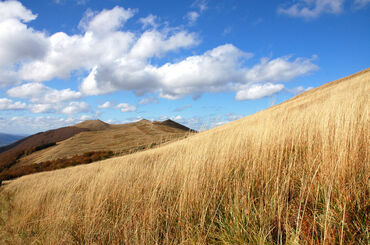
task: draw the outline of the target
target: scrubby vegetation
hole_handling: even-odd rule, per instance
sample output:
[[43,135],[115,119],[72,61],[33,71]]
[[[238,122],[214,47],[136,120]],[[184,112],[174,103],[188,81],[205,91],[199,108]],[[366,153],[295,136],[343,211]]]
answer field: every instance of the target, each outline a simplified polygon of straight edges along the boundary
[[55,145],[56,145],[56,142],[50,142],[52,143],[48,143],[33,147],[30,147],[24,150],[19,151],[13,154],[8,155],[2,159],[0,167],[0,178],[1,180],[2,172],[10,168],[15,164],[17,163],[17,159],[18,160],[22,157],[29,155],[37,151],[39,151]]
[[8,212],[3,212],[3,241],[24,243],[55,244],[369,244],[369,216],[370,164],[369,113],[370,69],[355,76],[332,83],[300,95],[294,99],[238,121],[187,138],[165,146],[102,162],[22,177],[5,186],[0,193],[5,206],[11,206]]
[[[39,163],[22,166],[18,166],[8,169],[4,169],[0,174],[0,180],[8,180],[34,173],[59,169],[82,164],[86,164],[109,158],[113,156],[113,151],[97,151],[95,152],[88,152],[81,155],[70,158],[58,159]],[[44,144],[43,146],[34,148],[43,149],[42,147],[48,147]]]

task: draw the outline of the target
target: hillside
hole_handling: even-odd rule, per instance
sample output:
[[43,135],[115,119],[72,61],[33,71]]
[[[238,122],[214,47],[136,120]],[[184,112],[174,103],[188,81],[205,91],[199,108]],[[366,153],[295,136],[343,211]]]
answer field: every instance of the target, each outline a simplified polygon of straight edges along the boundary
[[21,153],[31,148],[51,143],[62,141],[71,137],[81,132],[88,130],[88,129],[73,127],[64,127],[62,128],[56,129],[38,133],[34,135],[29,136],[4,147],[0,147],[0,173],[4,168],[8,168]]
[[[0,241],[28,243],[147,244],[369,244],[369,222],[370,159],[369,118],[370,68],[350,77],[335,81],[295,97],[281,104],[239,120],[161,147],[86,165],[21,177],[5,185],[0,191],[4,232],[0,233]],[[74,137],[78,138],[89,132],[84,132]]]
[[136,151],[140,148],[145,148],[153,144],[158,144],[166,142],[172,139],[186,136],[190,129],[184,126],[180,128],[174,128],[161,123],[157,124],[142,119],[141,121],[132,123],[117,125],[102,124],[100,123],[93,125],[91,121],[81,123],[74,126],[77,127],[86,128],[92,131],[85,131],[58,143],[57,145],[35,153],[20,159],[20,165],[25,165],[61,158],[65,158],[91,151],[112,151],[117,154],[125,154]]
[[0,133],[0,147],[3,146],[5,146],[17,141],[25,137],[26,136],[14,135],[10,134]]
[[[58,159],[67,159],[87,153],[92,152],[111,152],[115,155],[122,155],[152,147],[179,138],[186,137],[189,133],[194,131],[178,123],[168,120],[161,122],[152,122],[144,119],[137,122],[125,124],[110,124],[97,120],[89,120],[70,127],[53,130],[31,136],[24,140],[16,143],[8,149],[0,154],[2,166],[8,166],[5,172],[21,172],[23,167],[37,164],[49,161],[54,161]],[[6,178],[13,178],[8,173]],[[37,151],[29,150],[38,147]],[[0,172],[0,179],[4,175]],[[54,143],[52,146],[48,143]],[[13,176],[21,176],[17,174]]]

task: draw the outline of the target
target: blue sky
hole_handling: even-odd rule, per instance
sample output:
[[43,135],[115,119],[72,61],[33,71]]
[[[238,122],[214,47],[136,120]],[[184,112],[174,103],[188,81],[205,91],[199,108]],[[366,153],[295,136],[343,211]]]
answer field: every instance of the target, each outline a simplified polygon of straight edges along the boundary
[[19,134],[28,134],[74,124],[87,119],[99,119],[112,123],[125,123],[141,119],[158,120],[172,119],[195,129],[208,129],[254,113],[286,100],[302,92],[367,68],[370,62],[370,0],[288,0],[274,1],[252,0],[214,0],[176,1],[165,0],[149,1],[119,0],[25,0],[21,1],[0,1],[0,132]]

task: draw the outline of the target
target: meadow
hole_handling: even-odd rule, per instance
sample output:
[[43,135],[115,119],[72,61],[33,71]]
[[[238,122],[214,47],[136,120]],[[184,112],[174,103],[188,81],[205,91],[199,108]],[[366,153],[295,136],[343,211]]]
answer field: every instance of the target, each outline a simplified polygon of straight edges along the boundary
[[161,147],[85,165],[24,176],[4,185],[0,193],[1,216],[0,227],[0,242],[14,244],[196,244],[369,244],[370,238],[369,227],[370,201],[369,114],[370,68],[355,75],[330,83],[297,96],[281,104],[239,120],[189,137]]

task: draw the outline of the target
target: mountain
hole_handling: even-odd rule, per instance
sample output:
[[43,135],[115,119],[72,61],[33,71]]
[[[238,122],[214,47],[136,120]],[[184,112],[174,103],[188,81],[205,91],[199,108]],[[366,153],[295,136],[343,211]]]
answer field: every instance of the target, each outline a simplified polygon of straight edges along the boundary
[[[369,120],[370,68],[352,76],[332,82],[297,96],[283,103],[231,123],[178,140],[153,149],[80,166],[25,176],[8,182],[0,189],[1,213],[2,217],[3,243],[30,243],[35,242],[43,244],[67,243],[108,244],[368,244],[370,151]],[[147,131],[157,123],[140,122],[130,126],[133,131]],[[88,140],[80,137],[91,132],[83,132],[66,141],[79,138],[81,142]]]
[[[83,156],[85,153],[94,152],[108,156],[115,155],[122,155],[149,148],[176,139],[184,137],[195,131],[173,121],[153,122],[144,119],[137,122],[125,124],[109,124],[99,120],[88,120],[72,126],[48,131],[33,135],[6,147],[0,148],[0,164],[7,173],[13,172],[20,172],[25,173],[32,170],[26,171],[24,167],[34,166],[40,172],[42,167],[37,164],[60,159],[70,159],[75,156]],[[4,178],[4,174],[0,173],[0,177]],[[11,178],[12,175],[7,174],[7,178]],[[59,163],[56,165],[63,165]],[[20,176],[19,174],[14,176]]]
[[8,145],[25,137],[27,136],[16,135],[1,133],[0,134],[0,147],[3,146]]
[[169,119],[167,120],[166,120],[162,122],[155,121],[154,124],[157,124],[166,126],[186,131],[197,132],[187,127],[176,122]]
[[110,126],[109,124],[104,122],[100,120],[87,120],[85,121],[80,123],[73,126],[80,128],[85,128],[93,131],[104,130],[110,128]]

